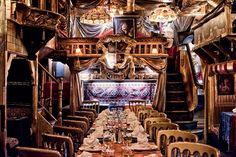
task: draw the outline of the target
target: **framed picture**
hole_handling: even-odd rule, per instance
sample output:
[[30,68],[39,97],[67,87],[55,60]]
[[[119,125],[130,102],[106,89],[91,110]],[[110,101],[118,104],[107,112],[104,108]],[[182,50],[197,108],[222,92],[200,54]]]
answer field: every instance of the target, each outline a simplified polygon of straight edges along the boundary
[[134,16],[118,16],[113,18],[113,24],[114,34],[117,34],[126,35],[132,38],[135,38],[136,36],[136,17]]
[[234,75],[232,74],[218,74],[217,77],[217,81],[218,95],[233,95],[234,93]]

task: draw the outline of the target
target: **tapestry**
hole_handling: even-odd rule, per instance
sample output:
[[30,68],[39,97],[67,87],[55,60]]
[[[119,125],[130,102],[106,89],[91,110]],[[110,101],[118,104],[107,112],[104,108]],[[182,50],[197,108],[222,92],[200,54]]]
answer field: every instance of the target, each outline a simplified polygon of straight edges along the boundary
[[121,105],[127,104],[129,99],[142,99],[147,101],[147,103],[152,102],[155,93],[156,85],[156,81],[150,81],[144,82],[140,81],[136,82],[112,82],[110,81],[104,82],[84,81],[83,82],[84,100],[96,100],[100,101],[100,104],[107,105],[111,103],[115,103]]

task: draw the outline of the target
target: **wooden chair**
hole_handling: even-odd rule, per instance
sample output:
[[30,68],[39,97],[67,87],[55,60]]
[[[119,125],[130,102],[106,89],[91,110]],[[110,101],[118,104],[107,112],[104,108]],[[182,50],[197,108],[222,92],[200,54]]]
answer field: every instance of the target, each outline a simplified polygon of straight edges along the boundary
[[90,125],[91,127],[93,123],[96,117],[97,116],[93,113],[95,112],[89,111],[75,111],[75,115],[78,116],[83,116],[88,118],[90,123]]
[[220,157],[220,151],[218,149],[208,145],[200,143],[190,142],[176,142],[169,144],[169,146],[167,148],[167,157],[180,157],[184,156],[199,157]]
[[87,125],[87,126],[91,127],[90,124],[89,119],[87,117],[79,116],[68,115],[66,118],[66,119],[71,120],[84,121]]
[[156,137],[157,137],[156,142],[157,145],[159,149],[163,155],[166,155],[167,149],[167,148],[170,143],[183,141],[192,142],[198,142],[198,136],[190,132],[181,130],[160,130],[159,132],[158,130]]
[[59,151],[53,150],[43,149],[39,148],[23,147],[18,146],[17,148],[16,146],[17,153],[17,157],[62,157]]
[[72,140],[69,136],[65,136],[50,134],[45,134],[47,133],[43,134],[42,135],[42,142],[43,148],[54,150],[55,150],[59,151],[62,157],[74,157],[74,148]]
[[98,101],[94,101],[86,100],[82,102],[81,108],[82,110],[87,108],[88,109],[95,109],[96,113],[96,114],[100,113],[100,102]]
[[152,113],[151,111],[149,115],[150,119],[152,117],[162,117],[167,118],[167,115],[165,113],[156,111],[152,111]]
[[146,118],[144,121],[144,128],[147,134],[148,132],[149,134],[149,129],[151,124],[157,123],[160,122],[170,122],[172,121],[168,118],[160,117],[153,117],[151,118]]
[[141,124],[144,125],[144,121],[148,116],[149,118],[150,110],[139,110],[138,113],[138,119]]
[[155,143],[156,141],[156,135],[158,131],[163,130],[178,130],[179,128],[178,124],[167,122],[156,122],[158,123],[154,123],[149,126],[149,131],[150,139],[154,141]]
[[59,126],[53,126],[53,133],[55,134],[68,136],[72,139],[74,147],[74,149],[77,153],[78,148],[80,147],[83,142],[84,136],[84,131],[82,129],[73,127]]
[[135,113],[137,116],[138,108],[142,106],[146,106],[146,101],[144,100],[129,100],[129,109],[134,112],[135,112]]
[[78,128],[82,129],[84,133],[84,137],[85,137],[88,131],[88,127],[86,123],[84,121],[70,120],[63,120],[62,124],[63,126],[72,127]]

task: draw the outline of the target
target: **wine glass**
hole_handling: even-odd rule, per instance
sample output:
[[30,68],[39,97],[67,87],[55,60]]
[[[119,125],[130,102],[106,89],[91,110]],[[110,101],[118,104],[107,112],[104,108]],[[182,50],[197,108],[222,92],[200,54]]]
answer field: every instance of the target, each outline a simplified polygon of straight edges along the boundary
[[126,146],[130,146],[132,142],[132,134],[130,132],[126,132],[124,139],[125,143]]
[[113,139],[112,141],[113,136],[112,136],[111,132],[107,131],[105,131],[103,135],[103,144],[105,148],[105,149],[110,148],[111,148],[112,144]]

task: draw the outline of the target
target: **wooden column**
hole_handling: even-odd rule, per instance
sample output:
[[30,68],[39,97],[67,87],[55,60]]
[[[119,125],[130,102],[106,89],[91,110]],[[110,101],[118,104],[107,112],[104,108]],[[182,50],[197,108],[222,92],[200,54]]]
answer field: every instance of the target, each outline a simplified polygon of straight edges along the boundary
[[59,81],[58,91],[59,93],[59,99],[58,110],[59,108],[58,117],[58,125],[62,125],[62,101],[63,87],[63,78],[60,78]]
[[1,126],[2,127],[0,131],[0,156],[3,157],[7,157],[6,143],[7,135],[7,125],[6,127],[7,122],[6,105],[7,104],[6,99],[7,75],[7,71],[6,67],[7,61],[6,42],[6,28],[7,30],[6,21],[6,15],[5,0],[1,0],[0,3],[0,105],[4,105],[3,115],[2,119]]
[[35,146],[38,147],[40,145],[39,140],[39,136],[40,136],[38,132],[38,123],[37,119],[38,120],[37,116],[38,112],[38,57],[36,57],[36,60],[32,61],[30,61],[31,68],[32,74],[31,73],[32,81],[32,98],[33,110],[32,125],[33,137],[33,141],[35,141]]

